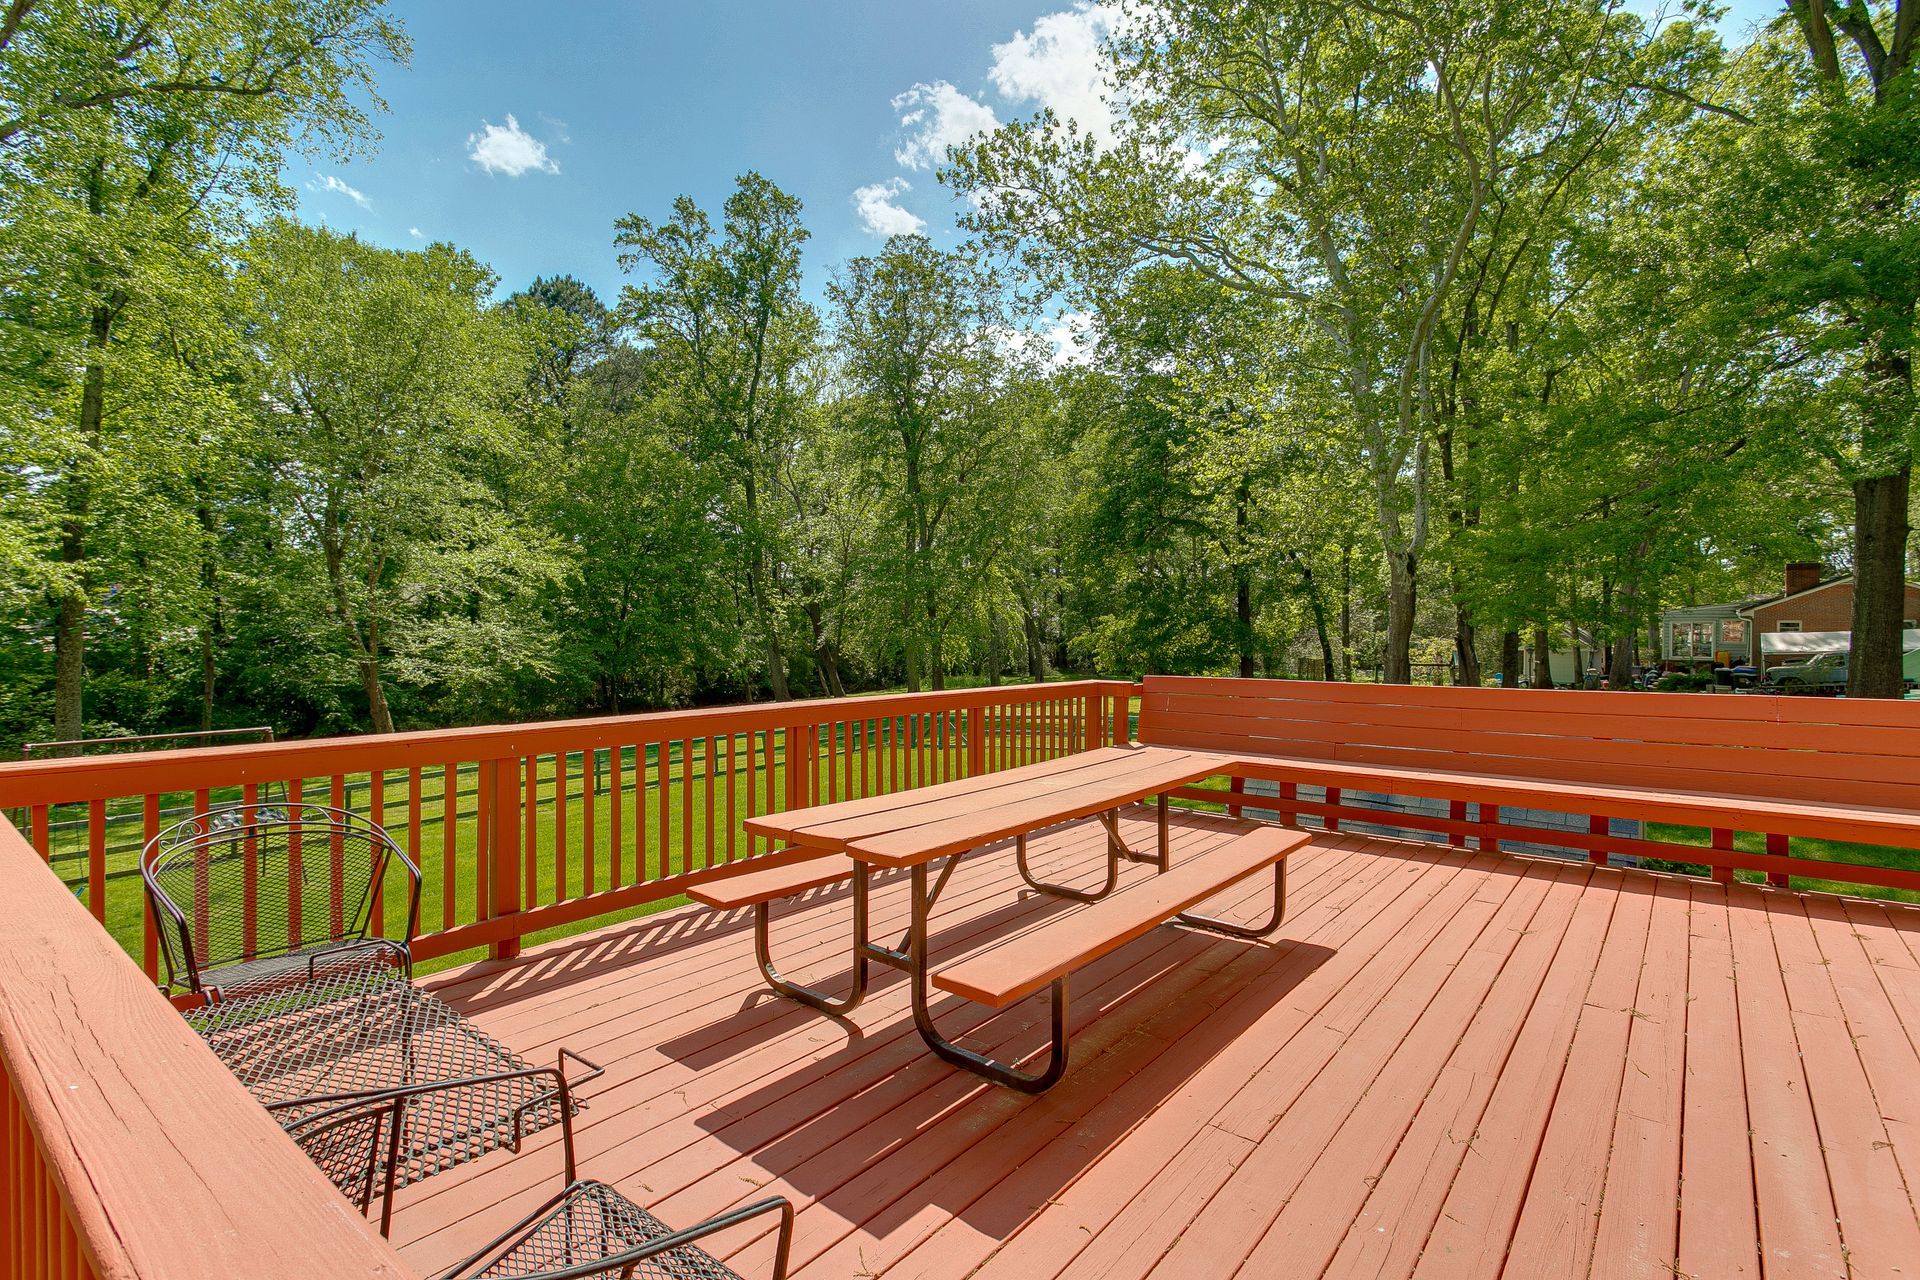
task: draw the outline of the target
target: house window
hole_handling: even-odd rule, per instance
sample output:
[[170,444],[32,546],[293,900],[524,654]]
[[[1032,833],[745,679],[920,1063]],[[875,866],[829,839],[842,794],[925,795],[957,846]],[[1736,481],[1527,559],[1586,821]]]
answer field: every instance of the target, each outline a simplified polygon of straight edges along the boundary
[[1707,622],[1690,623],[1686,622],[1672,623],[1671,646],[1672,656],[1676,658],[1712,657],[1714,651],[1714,624]]
[[1747,644],[1746,623],[1744,619],[1725,619],[1719,625],[1720,639],[1723,644],[1736,645]]
[[1802,623],[1798,620],[1782,620],[1776,624],[1776,631],[1781,632],[1792,632],[1796,633],[1802,631]]

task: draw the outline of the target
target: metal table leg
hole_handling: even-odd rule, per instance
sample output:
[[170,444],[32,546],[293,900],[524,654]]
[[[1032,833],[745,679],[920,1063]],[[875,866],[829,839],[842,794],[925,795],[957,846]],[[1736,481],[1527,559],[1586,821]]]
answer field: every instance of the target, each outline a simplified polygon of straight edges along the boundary
[[914,1021],[923,1039],[938,1057],[994,1082],[1034,1095],[1045,1091],[1059,1081],[1067,1066],[1066,1022],[1068,987],[1064,976],[1051,983],[1051,1028],[1048,1066],[1038,1073],[1027,1073],[946,1040],[935,1030],[929,1008],[928,973],[928,925],[931,904],[926,865],[922,862],[911,869],[912,913],[908,948]]
[[771,961],[769,939],[770,903],[757,903],[754,910],[754,940],[756,956],[763,978],[774,992],[836,1017],[849,1013],[863,1001],[868,986],[870,949],[868,941],[869,875],[867,865],[855,861],[853,893],[853,976],[851,990],[846,996],[835,997],[787,980],[777,970]]
[[1282,860],[1274,864],[1274,905],[1271,920],[1264,925],[1250,926],[1184,912],[1175,916],[1173,920],[1188,926],[1236,938],[1257,939],[1269,936],[1278,929],[1284,918],[1286,901],[1286,862]]

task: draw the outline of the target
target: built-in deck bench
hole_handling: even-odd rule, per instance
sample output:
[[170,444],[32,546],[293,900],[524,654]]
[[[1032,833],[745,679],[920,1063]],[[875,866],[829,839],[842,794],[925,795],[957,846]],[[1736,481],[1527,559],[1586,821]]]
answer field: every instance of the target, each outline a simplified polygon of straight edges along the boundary
[[[1586,850],[1598,862],[1615,853],[1706,863],[1725,881],[1735,868],[1760,871],[1782,885],[1789,874],[1868,884],[1901,884],[1905,874],[1893,869],[1788,856],[1793,835],[1920,849],[1920,708],[1910,703],[1697,694],[1657,694],[1353,685],[1320,682],[1149,676],[1144,682],[1137,737],[1142,743],[1218,753],[1233,762],[1227,773],[1278,783],[1272,798],[1228,803],[1277,811],[1286,822],[1305,814],[1442,832],[1455,839],[1514,840]],[[1711,849],[1612,834],[1604,820],[1610,815],[1710,828]],[[1373,811],[1342,801],[1353,790],[1447,801],[1449,816]],[[1590,816],[1585,832],[1499,821],[1501,806]],[[1735,830],[1766,833],[1767,853],[1745,853],[1732,848]],[[1301,784],[1326,788],[1324,801],[1301,797]],[[1190,790],[1180,794],[1220,801],[1220,793]]]

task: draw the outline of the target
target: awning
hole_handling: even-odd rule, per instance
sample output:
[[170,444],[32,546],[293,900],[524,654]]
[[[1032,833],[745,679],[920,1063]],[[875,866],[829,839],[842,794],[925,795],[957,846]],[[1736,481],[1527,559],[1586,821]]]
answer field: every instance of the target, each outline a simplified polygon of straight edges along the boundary
[[[1769,632],[1760,634],[1761,653],[1766,656],[1809,656],[1825,653],[1846,653],[1850,646],[1851,633],[1847,631],[1803,632]],[[1909,652],[1920,650],[1920,628],[1903,631],[1904,649]]]

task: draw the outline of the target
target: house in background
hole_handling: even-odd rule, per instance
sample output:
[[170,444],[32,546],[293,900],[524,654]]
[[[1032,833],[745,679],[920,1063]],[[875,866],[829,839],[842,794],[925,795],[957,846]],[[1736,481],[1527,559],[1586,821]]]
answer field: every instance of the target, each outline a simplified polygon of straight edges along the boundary
[[[1782,593],[1739,602],[1672,609],[1661,613],[1661,656],[1664,661],[1708,665],[1757,665],[1765,661],[1782,661],[1782,656],[1763,653],[1762,636],[1783,633],[1850,633],[1855,583],[1852,575],[1826,577],[1823,564],[1797,561],[1786,566]],[[1906,585],[1905,627],[1912,629],[1920,615],[1920,585]]]

